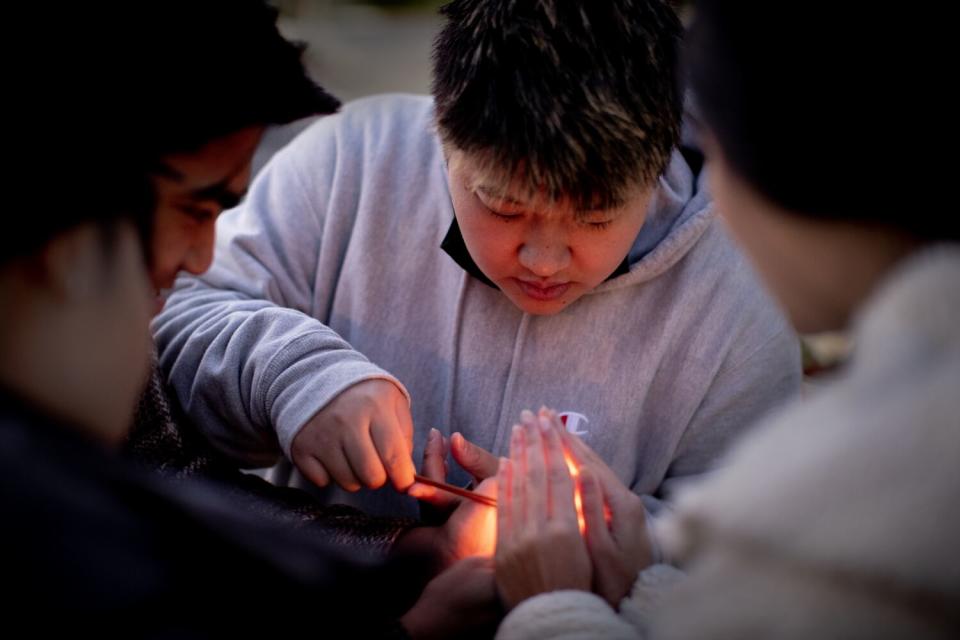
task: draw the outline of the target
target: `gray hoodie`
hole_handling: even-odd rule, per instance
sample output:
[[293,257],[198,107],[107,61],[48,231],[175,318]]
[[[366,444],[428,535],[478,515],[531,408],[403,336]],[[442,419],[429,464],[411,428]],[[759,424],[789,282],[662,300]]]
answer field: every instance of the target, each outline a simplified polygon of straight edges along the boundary
[[[346,106],[341,114],[321,119],[273,158],[253,184],[245,203],[220,217],[214,265],[202,278],[183,277],[154,325],[162,367],[180,402],[216,447],[243,465],[266,467],[286,455],[298,430],[343,389],[371,377],[395,380],[408,391],[415,427],[415,460],[419,461],[431,426],[446,434],[456,431],[498,455],[508,453],[510,431],[521,410],[546,405],[586,417],[571,422],[628,486],[643,495],[652,512],[672,482],[705,472],[735,434],[799,391],[800,373],[798,341],[717,219],[696,172],[678,150],[664,174],[624,270],[552,317],[526,315],[495,288],[473,275],[469,256],[441,249],[454,217],[430,98],[394,95],[365,99]],[[352,494],[330,488],[327,497],[378,513],[413,513],[414,502],[389,490]],[[278,475],[293,484],[306,483],[295,473]]]

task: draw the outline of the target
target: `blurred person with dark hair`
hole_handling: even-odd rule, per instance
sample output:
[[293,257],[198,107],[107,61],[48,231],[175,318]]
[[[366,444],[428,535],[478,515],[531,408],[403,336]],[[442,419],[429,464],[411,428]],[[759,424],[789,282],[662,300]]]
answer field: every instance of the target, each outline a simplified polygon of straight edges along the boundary
[[[140,397],[150,369],[148,319],[156,311],[158,290],[168,287],[177,271],[203,272],[212,252],[214,221],[222,209],[244,197],[251,157],[265,125],[335,110],[338,103],[305,76],[298,50],[275,31],[274,13],[259,2],[210,2],[102,3],[92,6],[65,5],[51,23],[36,66],[10,68],[12,128],[6,149],[17,160],[11,182],[20,192],[38,196],[37,205],[0,244],[0,398],[3,545],[13,556],[15,617],[31,610],[19,603],[37,603],[50,618],[33,621],[38,627],[61,622],[59,614],[69,612],[71,628],[112,633],[125,626],[130,634],[201,635],[303,628],[304,620],[288,612],[308,609],[324,616],[324,630],[379,635],[404,635],[398,616],[414,602],[435,564],[415,554],[456,535],[455,527],[469,527],[472,505],[465,505],[431,536],[408,521],[370,518],[354,510],[320,506],[308,498],[239,473],[229,461],[218,459],[193,432],[173,420],[156,379],[145,400]],[[458,594],[458,568],[436,579],[402,624],[415,635],[436,631],[437,623],[451,624],[428,612],[452,608]],[[158,465],[169,477],[157,476],[115,454],[125,445],[135,457]],[[37,8],[19,7],[13,12],[23,24],[38,24],[43,16]],[[132,443],[126,440],[139,397],[140,415]],[[407,531],[416,543],[396,544]],[[458,625],[477,620],[464,614]],[[380,564],[389,551],[394,561]]]
[[[157,313],[162,307],[165,296],[180,271],[200,275],[211,265],[218,214],[243,200],[249,181],[251,160],[265,126],[336,111],[340,103],[307,77],[301,61],[301,49],[283,38],[275,26],[275,11],[259,1],[187,0],[177,3],[108,3],[78,10],[77,21],[91,26],[82,33],[62,35],[66,43],[74,39],[94,72],[75,76],[81,84],[103,83],[87,90],[103,97],[100,102],[114,120],[108,125],[136,136],[128,161],[144,166],[157,196],[148,254]],[[323,508],[307,494],[276,489],[258,477],[241,473],[235,461],[218,453],[170,398],[160,374],[155,368],[137,410],[133,431],[125,447],[128,456],[173,478],[199,476],[220,481],[238,502],[250,496],[270,498],[266,503],[252,502],[292,526],[313,525],[314,533],[376,558],[387,555],[398,538],[414,524],[410,519],[374,519],[348,508]],[[128,68],[131,60],[137,61],[135,74]]]
[[[542,414],[546,435],[526,427],[501,473],[497,581],[513,609],[498,632],[498,638],[870,638],[956,638],[960,632],[960,513],[960,223],[949,207],[952,165],[937,153],[955,144],[954,91],[944,79],[952,56],[946,11],[929,6],[910,11],[896,5],[807,2],[774,3],[701,0],[689,38],[687,62],[699,109],[712,184],[720,210],[799,330],[852,330],[855,352],[833,381],[802,404],[769,417],[735,447],[715,474],[681,493],[670,516],[660,521],[655,535],[666,555],[690,573],[685,578],[662,564],[640,572],[629,599],[611,601],[586,593],[623,575],[622,558],[643,541],[631,529],[627,492],[583,443],[563,434],[554,413]],[[583,466],[580,479],[586,523],[585,539],[570,521],[575,509],[565,465],[549,457],[560,437]],[[527,535],[547,518],[523,507],[523,497],[548,492],[553,546],[568,549],[563,565],[543,563],[544,535]],[[522,465],[543,471],[531,476]]]

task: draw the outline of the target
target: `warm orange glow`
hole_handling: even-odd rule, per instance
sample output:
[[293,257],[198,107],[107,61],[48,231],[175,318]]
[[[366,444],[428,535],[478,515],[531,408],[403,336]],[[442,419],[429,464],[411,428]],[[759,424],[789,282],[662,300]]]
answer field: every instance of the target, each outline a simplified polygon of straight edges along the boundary
[[[456,535],[458,542],[457,555],[461,558],[471,556],[493,556],[496,548],[497,536],[497,508],[483,504],[472,502],[459,508],[465,510],[462,515],[466,516],[461,522]],[[496,499],[496,477],[485,479],[476,490],[480,494]]]
[[475,517],[470,528],[465,533],[460,542],[459,557],[476,556],[492,556],[496,550],[497,530],[497,509],[477,504]]
[[583,534],[586,528],[583,512],[581,489],[577,481],[579,474],[579,470],[575,463],[566,451],[564,454],[565,460],[570,474],[575,483],[575,491],[574,500],[580,532]]

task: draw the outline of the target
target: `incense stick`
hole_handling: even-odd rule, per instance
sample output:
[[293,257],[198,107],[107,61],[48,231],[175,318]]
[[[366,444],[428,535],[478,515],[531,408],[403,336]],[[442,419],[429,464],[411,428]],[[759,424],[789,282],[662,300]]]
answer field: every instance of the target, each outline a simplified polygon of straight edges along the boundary
[[456,486],[441,482],[432,480],[424,476],[418,474],[414,476],[416,482],[437,488],[491,507],[496,508],[497,504],[496,499],[461,488]]

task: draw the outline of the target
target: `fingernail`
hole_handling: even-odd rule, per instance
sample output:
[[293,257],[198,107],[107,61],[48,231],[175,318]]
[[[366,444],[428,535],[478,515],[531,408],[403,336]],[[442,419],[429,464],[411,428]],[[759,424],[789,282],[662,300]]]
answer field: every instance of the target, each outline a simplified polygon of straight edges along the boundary
[[440,435],[439,431],[435,428],[431,428],[428,435],[428,442],[434,442],[439,435]]
[[421,498],[425,496],[426,486],[416,483],[408,487],[407,494],[410,496],[416,498]]
[[549,420],[544,416],[540,416],[538,421],[541,432],[545,434],[549,433],[551,429],[551,424]]
[[534,420],[534,414],[528,410],[521,410],[521,420],[524,422],[528,422]]

